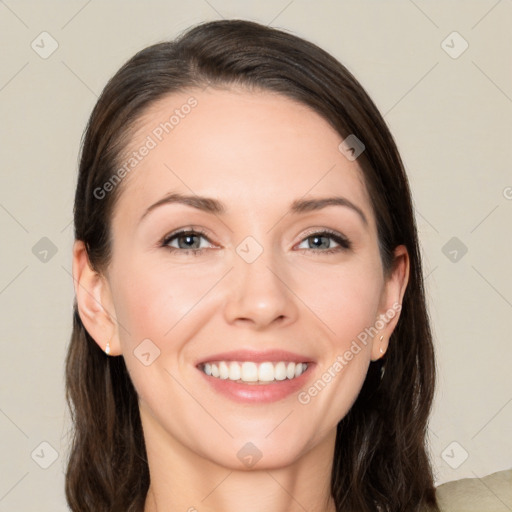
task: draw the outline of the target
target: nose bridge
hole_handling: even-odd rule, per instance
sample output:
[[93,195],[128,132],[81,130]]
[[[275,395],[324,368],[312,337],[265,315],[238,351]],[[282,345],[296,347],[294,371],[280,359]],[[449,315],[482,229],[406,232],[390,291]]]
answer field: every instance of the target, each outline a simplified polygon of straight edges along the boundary
[[234,258],[234,267],[231,277],[229,299],[226,309],[227,318],[231,322],[241,319],[249,320],[262,326],[270,323],[279,318],[286,318],[291,319],[296,313],[296,308],[293,300],[293,296],[287,288],[286,268],[280,254],[272,249],[268,241],[266,247],[252,236],[247,236],[236,248],[236,254]]

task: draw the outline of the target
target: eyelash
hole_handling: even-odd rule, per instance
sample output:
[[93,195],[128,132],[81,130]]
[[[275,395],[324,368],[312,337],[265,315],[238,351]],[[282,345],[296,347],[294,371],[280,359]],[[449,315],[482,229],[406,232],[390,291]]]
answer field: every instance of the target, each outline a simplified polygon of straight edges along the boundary
[[[334,231],[327,229],[319,231],[314,231],[307,233],[300,243],[303,242],[309,238],[316,237],[327,236],[333,240],[339,245],[336,247],[324,250],[304,249],[299,249],[300,251],[311,252],[317,255],[333,254],[342,251],[350,250],[352,247],[352,243],[344,236]],[[177,253],[178,252],[184,255],[188,255],[191,254],[195,256],[201,255],[205,249],[181,249],[169,246],[168,244],[181,236],[190,235],[199,235],[209,241],[209,240],[205,232],[199,229],[184,229],[165,236],[160,245],[173,253]]]

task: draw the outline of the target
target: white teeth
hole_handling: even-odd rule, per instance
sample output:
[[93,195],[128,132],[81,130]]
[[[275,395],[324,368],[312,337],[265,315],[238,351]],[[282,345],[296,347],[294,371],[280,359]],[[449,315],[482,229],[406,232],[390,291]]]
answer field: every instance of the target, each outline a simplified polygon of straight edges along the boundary
[[229,368],[229,379],[232,380],[237,381],[235,380],[240,380],[241,376],[241,369],[239,364],[235,362],[231,362]]
[[270,382],[274,380],[274,365],[270,362],[263,362],[265,363],[261,363],[258,369],[258,380],[265,382]]
[[220,362],[219,365],[219,375],[221,379],[227,379],[229,376],[229,369],[226,363],[224,362]]
[[288,379],[290,379],[294,378],[295,374],[295,363],[291,362],[289,363],[288,364],[286,370],[286,375]]
[[269,362],[258,363],[252,362],[221,361],[213,363],[206,363],[200,367],[207,375],[226,380],[247,382],[250,383],[261,382],[259,383],[278,381],[299,377],[308,367],[308,363],[280,362],[275,363]]
[[241,380],[245,382],[254,382],[258,381],[258,368],[256,364],[252,362],[244,362],[241,366]]
[[286,365],[284,362],[280,362],[275,365],[274,372],[274,374],[275,380],[282,381],[280,380],[285,380],[287,376],[286,371]]

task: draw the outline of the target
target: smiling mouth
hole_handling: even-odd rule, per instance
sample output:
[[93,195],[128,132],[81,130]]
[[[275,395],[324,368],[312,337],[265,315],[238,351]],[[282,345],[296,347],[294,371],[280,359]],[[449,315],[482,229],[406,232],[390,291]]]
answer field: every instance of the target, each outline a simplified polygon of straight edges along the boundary
[[267,384],[282,381],[295,379],[304,373],[308,367],[308,363],[302,362],[297,363],[284,361],[274,362],[269,361],[258,363],[250,361],[214,361],[201,364],[197,367],[207,375],[222,380],[229,380],[235,382],[247,384]]

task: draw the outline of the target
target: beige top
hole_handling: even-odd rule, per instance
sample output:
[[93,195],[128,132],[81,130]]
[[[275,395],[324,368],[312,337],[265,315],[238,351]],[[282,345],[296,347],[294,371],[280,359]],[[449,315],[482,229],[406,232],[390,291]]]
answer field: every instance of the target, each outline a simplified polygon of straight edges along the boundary
[[442,484],[437,487],[437,491],[438,501],[442,512],[512,512],[512,469],[503,471],[500,471],[481,478],[468,478],[449,482]]

